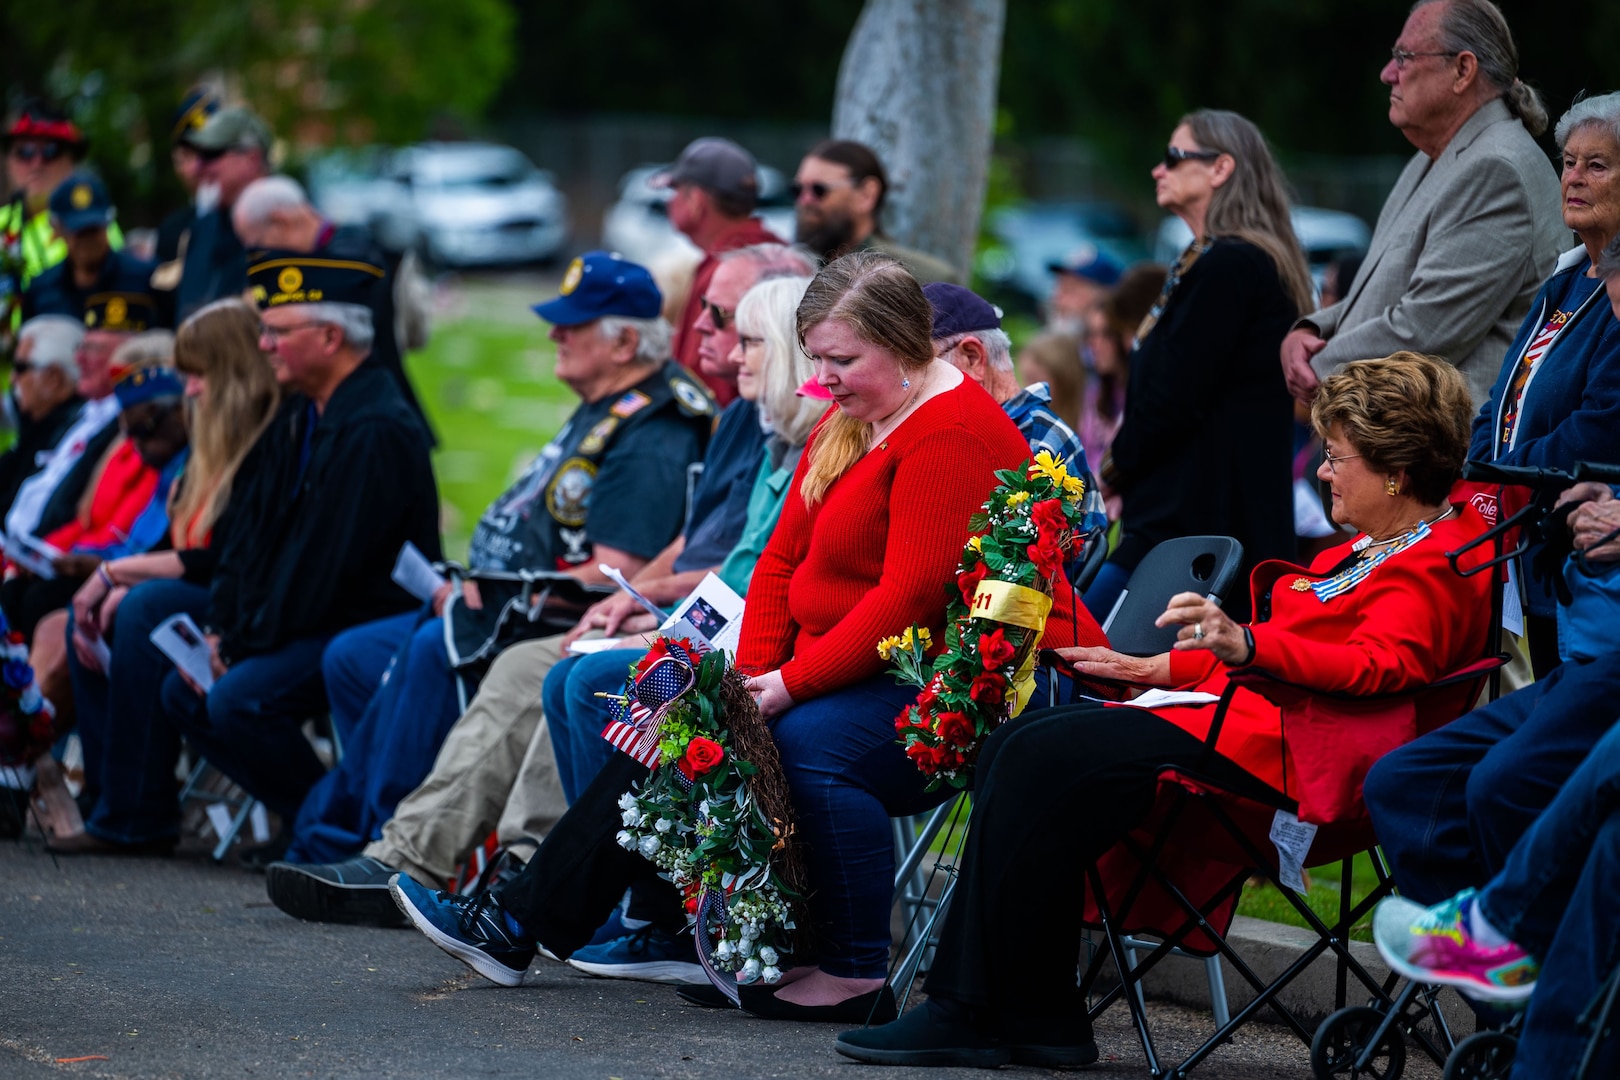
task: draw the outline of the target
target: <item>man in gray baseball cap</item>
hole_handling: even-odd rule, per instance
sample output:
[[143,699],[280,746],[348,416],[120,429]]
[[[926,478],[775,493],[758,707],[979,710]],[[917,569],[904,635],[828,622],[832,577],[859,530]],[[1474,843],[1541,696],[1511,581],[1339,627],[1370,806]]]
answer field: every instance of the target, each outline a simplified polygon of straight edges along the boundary
[[184,135],[183,142],[199,156],[199,215],[191,233],[184,256],[180,281],[176,293],[176,323],[211,301],[240,293],[247,287],[245,251],[233,228],[230,211],[240,193],[253,181],[270,174],[270,153],[275,139],[268,125],[248,108],[237,106],[220,109],[202,126]]
[[700,319],[708,331],[723,331],[734,313],[706,304],[706,292],[722,252],[762,243],[784,243],[753,216],[758,190],[757,168],[753,155],[732,140],[716,137],[704,137],[690,143],[671,167],[652,178],[653,186],[673,189],[667,205],[669,221],[705,253],[695,272],[686,304],[675,327],[673,357],[702,380],[723,407],[736,396],[735,382],[701,373],[698,355],[701,342]]

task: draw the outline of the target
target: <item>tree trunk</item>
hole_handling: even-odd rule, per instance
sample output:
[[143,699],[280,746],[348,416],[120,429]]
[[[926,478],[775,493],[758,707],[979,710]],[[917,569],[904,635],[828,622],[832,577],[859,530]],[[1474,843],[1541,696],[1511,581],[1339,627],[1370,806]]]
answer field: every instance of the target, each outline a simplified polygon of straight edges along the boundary
[[832,127],[835,136],[862,142],[876,150],[888,174],[889,186],[882,213],[882,231],[902,244],[936,255],[969,273],[986,191],[1005,17],[1005,0],[867,0],[841,59]]

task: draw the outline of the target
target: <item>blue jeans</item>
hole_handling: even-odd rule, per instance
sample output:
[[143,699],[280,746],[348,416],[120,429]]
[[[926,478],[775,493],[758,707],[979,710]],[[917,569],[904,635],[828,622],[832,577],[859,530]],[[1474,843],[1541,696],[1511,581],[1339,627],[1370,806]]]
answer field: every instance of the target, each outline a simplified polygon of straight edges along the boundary
[[189,741],[211,764],[279,815],[290,822],[310,789],[325,771],[301,729],[304,721],[328,709],[319,660],[329,638],[321,636],[293,640],[275,651],[238,660],[216,682],[206,697],[198,695],[174,670],[165,677],[161,691],[163,707]]
[[608,702],[594,696],[598,692],[622,694],[630,666],[646,654],[646,648],[610,650],[593,654],[564,656],[545,677],[542,692],[542,703],[565,800],[572,805],[610,758],[615,749],[600,735],[609,718]]
[[924,791],[927,781],[897,743],[893,721],[903,708],[915,700],[918,690],[883,675],[793,707],[775,721],[772,730],[787,778],[813,885],[810,903],[822,949],[820,966],[835,977],[884,978],[887,972],[891,939],[890,921],[896,856],[890,817],[921,813],[947,800],[956,789]]
[[1539,682],[1491,703],[1384,756],[1369,772],[1363,792],[1377,835],[1401,891],[1411,900],[1430,905],[1485,882],[1503,866],[1511,849],[1620,713],[1620,658],[1619,654],[1593,661],[1564,663]]
[[[181,743],[180,732],[162,708],[161,687],[173,664],[149,641],[149,635],[165,618],[184,612],[201,621],[210,606],[208,589],[176,580],[153,580],[133,587],[119,607],[108,640],[112,660],[106,674],[85,669],[70,646],[67,654],[85,760],[86,789],[94,803],[85,827],[92,835],[114,842],[135,843],[177,835],[180,816],[174,775]],[[74,632],[70,616],[68,635]]]
[[383,681],[351,728],[341,763],[312,787],[298,812],[293,840],[286,857],[289,862],[328,863],[355,856],[369,841],[377,840],[399,801],[427,777],[446,735],[461,713],[455,672],[451,669],[445,645],[443,621],[426,611],[371,623],[336,637],[326,651],[325,666],[328,672],[360,654],[375,653],[375,643],[397,635],[403,620],[410,622],[408,637],[397,649]]
[[382,685],[384,676],[396,656],[418,626],[421,617],[419,612],[412,612],[359,625],[342,632],[332,639],[322,657],[322,672],[330,705],[332,723],[340,745],[346,749],[352,744],[362,716]]
[[[1615,727],[1600,741],[1510,853],[1501,872],[1480,891],[1477,900],[1490,923],[1542,961],[1542,971],[1526,1017],[1513,1074],[1515,1080],[1571,1076],[1584,1050],[1590,1034],[1577,1028],[1576,1019],[1593,1000],[1620,959],[1620,921],[1615,918],[1615,898],[1620,895],[1620,726]],[[1589,1076],[1620,1076],[1620,1049],[1609,1039]]]

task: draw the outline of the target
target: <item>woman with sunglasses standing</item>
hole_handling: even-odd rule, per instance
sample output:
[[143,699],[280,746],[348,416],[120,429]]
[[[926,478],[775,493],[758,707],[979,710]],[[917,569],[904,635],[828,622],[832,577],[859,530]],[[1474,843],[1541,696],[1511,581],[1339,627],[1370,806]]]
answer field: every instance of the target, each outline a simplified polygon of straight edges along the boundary
[[[1276,368],[1275,353],[1297,316],[1313,307],[1310,274],[1291,225],[1285,184],[1258,128],[1237,113],[1203,109],[1184,118],[1174,131],[1163,162],[1153,168],[1157,204],[1186,222],[1195,238],[1174,267],[1140,330],[1130,366],[1125,415],[1100,478],[1122,497],[1123,537],[1085,599],[1094,614],[1108,612],[1137,564],[1155,544],[1180,536],[1211,534],[1235,536],[1245,547],[1245,575],[1263,559],[1292,557],[1294,544],[1291,483],[1292,415],[1288,391]],[[1229,600],[1235,618],[1247,617],[1248,598],[1237,594]]]

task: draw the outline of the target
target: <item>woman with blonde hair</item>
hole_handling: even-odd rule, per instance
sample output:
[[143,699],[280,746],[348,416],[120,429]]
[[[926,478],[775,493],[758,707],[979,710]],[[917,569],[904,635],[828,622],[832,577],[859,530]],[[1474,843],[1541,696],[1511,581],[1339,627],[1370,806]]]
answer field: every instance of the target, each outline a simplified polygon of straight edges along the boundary
[[148,853],[172,849],[178,837],[179,812],[172,778],[180,734],[165,720],[158,693],[171,664],[149,641],[149,633],[169,616],[186,613],[199,620],[206,615],[211,577],[231,521],[228,511],[233,492],[242,489],[241,463],[275,412],[280,395],[269,362],[259,348],[259,320],[253,308],[235,298],[217,301],[199,310],[181,326],[175,340],[175,367],[184,374],[193,455],[169,507],[172,550],[127,556],[103,563],[74,596],[70,663],[85,759],[85,783],[95,809],[81,830],[49,841],[53,851]]
[[[1300,313],[1312,310],[1312,287],[1305,260],[1292,228],[1286,185],[1261,133],[1250,121],[1233,112],[1200,109],[1176,125],[1162,161],[1152,169],[1158,205],[1184,220],[1195,238],[1173,267],[1153,307],[1141,324],[1130,364],[1124,416],[1099,479],[1121,497],[1122,538],[1085,598],[1092,612],[1109,611],[1135,566],[1158,542],[1185,535],[1230,534],[1243,544],[1246,571],[1268,558],[1289,558],[1295,552],[1290,464],[1293,450],[1292,403],[1276,363],[1277,349]],[[1248,597],[1234,596],[1235,614],[1247,614]]]
[[[742,987],[742,1008],[778,1019],[892,1020],[896,1003],[885,985],[890,943],[889,915],[895,867],[890,815],[917,813],[946,799],[949,791],[932,791],[895,739],[894,718],[917,694],[888,674],[874,643],[898,628],[922,625],[941,641],[947,601],[970,520],[996,485],[995,470],[1021,466],[1029,457],[1029,445],[993,398],[932,350],[932,308],[915,278],[891,257],[860,250],[828,264],[811,282],[797,308],[797,334],[834,406],[814,430],[787,491],[781,517],[752,576],[737,658],[780,752],[813,882],[809,902],[820,953],[783,975],[782,986]],[[397,904],[434,942],[494,982],[517,986],[541,944],[566,959],[586,944],[628,886],[652,865],[616,846],[620,797],[648,774],[632,757],[614,753],[515,880],[474,898],[435,894],[400,874],[390,884]]]

